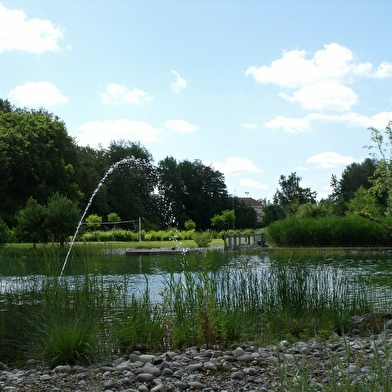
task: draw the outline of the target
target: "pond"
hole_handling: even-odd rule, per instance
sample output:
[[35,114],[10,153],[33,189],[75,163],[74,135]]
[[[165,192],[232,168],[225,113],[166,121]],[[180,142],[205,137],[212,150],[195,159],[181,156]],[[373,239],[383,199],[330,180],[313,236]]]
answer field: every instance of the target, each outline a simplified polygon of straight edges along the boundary
[[[306,291],[306,296],[347,296],[366,295],[366,299],[372,302],[375,308],[385,309],[389,307],[392,290],[392,255],[386,251],[362,251],[342,250],[286,251],[260,250],[229,252],[214,251],[204,252],[192,252],[167,256],[157,255],[125,256],[125,251],[118,251],[94,255],[77,252],[75,256],[71,256],[62,278],[72,287],[77,287],[77,282],[87,276],[93,277],[100,282],[102,289],[115,287],[122,296],[142,295],[148,289],[152,302],[158,302],[162,300],[161,294],[168,285],[169,280],[181,281],[186,291],[185,274],[190,273],[196,280],[200,280],[203,273],[211,274],[219,287],[219,282],[230,280],[235,285],[245,278],[253,280],[264,296],[279,293],[284,289]],[[49,279],[57,279],[62,265],[61,257],[14,256],[16,257],[2,257],[0,265],[0,296],[38,290]],[[231,286],[222,284],[220,288],[222,296],[230,296]]]

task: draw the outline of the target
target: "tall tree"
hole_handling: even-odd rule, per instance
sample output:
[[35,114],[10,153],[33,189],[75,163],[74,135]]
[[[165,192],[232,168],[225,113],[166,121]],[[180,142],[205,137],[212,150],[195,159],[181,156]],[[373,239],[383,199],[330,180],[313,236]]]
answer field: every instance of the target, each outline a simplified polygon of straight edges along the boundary
[[46,215],[45,207],[37,202],[36,200],[31,197],[27,200],[26,206],[23,209],[19,210],[16,216],[17,222],[15,229],[15,234],[18,241],[23,242],[32,242],[36,247],[36,243],[47,242],[49,233],[47,231],[45,225],[45,213]]
[[332,175],[330,183],[333,191],[329,198],[332,204],[333,213],[337,215],[344,215],[347,210],[349,201],[353,198],[356,192],[359,188],[369,189],[371,186],[371,179],[374,174],[377,164],[375,159],[366,158],[362,163],[353,163],[347,166],[342,173],[341,177],[338,181],[337,175]]
[[386,197],[387,210],[386,213],[391,216],[392,212],[392,121],[390,121],[383,132],[373,127],[370,128],[372,145],[368,146],[374,158],[377,158],[377,165],[371,180],[371,191],[376,194],[380,198]]
[[297,206],[308,203],[316,203],[316,199],[317,193],[309,188],[302,188],[300,185],[300,181],[303,179],[294,172],[287,176],[281,175],[279,180],[280,190],[277,190],[273,198],[274,203],[280,206],[284,210],[286,214],[290,213],[294,213],[296,211],[291,211],[292,208],[296,209]]
[[166,157],[166,158],[158,162],[157,170],[158,178],[158,193],[160,197],[162,206],[163,221],[166,226],[176,226],[179,222],[184,223],[190,218],[185,214],[183,195],[184,188],[179,165],[173,157]]
[[117,167],[112,173],[105,184],[105,190],[107,194],[107,206],[108,210],[103,213],[106,215],[111,212],[116,212],[124,220],[136,219],[140,217],[146,222],[159,224],[159,211],[156,204],[156,199],[154,195],[154,191],[157,182],[156,175],[156,170],[154,165],[152,156],[147,149],[138,143],[122,140],[120,141],[112,141],[108,148],[104,150],[103,157],[106,164],[105,171],[114,164],[129,157],[129,161]]
[[159,162],[158,166],[159,184],[158,189],[167,213],[167,221],[176,224],[182,229],[186,221],[190,219],[194,221],[198,229],[203,230],[211,227],[211,217],[231,207],[225,183],[223,174],[205,165],[199,160],[192,161],[186,160],[178,163],[171,156]]
[[238,229],[255,229],[257,224],[257,214],[255,208],[248,204],[243,201],[240,201],[235,204],[235,227]]
[[64,244],[70,236],[74,233],[81,216],[81,213],[76,202],[69,199],[63,195],[56,192],[49,198],[45,208],[45,220],[44,225],[46,229],[51,235],[55,241],[59,242],[62,247]]
[[0,179],[0,214],[9,225],[16,223],[14,217],[16,212],[25,206],[28,198],[32,197],[42,204],[57,190],[73,200],[78,200],[81,195],[74,176],[74,164],[76,160],[76,146],[73,140],[68,134],[64,123],[58,117],[51,114],[42,109],[36,110],[16,109],[1,101],[0,106]]

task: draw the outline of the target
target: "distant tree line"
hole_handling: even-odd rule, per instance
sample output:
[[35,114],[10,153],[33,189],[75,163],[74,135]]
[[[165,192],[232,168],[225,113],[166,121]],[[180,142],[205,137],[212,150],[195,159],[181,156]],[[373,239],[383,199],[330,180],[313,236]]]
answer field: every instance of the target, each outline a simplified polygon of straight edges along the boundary
[[[111,142],[108,147],[79,146],[67,131],[65,123],[56,116],[42,108],[38,110],[14,107],[9,101],[0,99],[0,244],[5,242],[5,233],[11,229],[16,241],[35,242],[47,241],[53,239],[62,243],[69,237],[98,185],[109,169],[116,163],[129,157],[126,163],[120,165],[109,175],[92,201],[88,214],[107,219],[113,214],[123,221],[142,218],[143,229],[159,230],[174,227],[184,229],[192,221],[198,231],[209,229],[223,230],[253,228],[258,225],[255,209],[228,193],[223,174],[198,160],[177,161],[174,157],[168,156],[155,164],[151,153],[138,142],[122,140]],[[279,187],[271,200],[259,200],[263,205],[263,226],[267,226],[276,221],[291,218],[320,218],[330,216],[342,217],[353,213],[389,226],[382,220],[392,214],[392,141],[391,122],[383,131],[371,127],[370,157],[359,163],[353,163],[347,166],[339,179],[334,173],[331,177],[332,192],[327,198],[317,201],[315,191],[301,186],[301,179],[295,171],[288,175],[281,175],[278,181]]]
[[[142,218],[144,229],[162,229],[175,226],[182,229],[187,221],[194,221],[197,231],[212,228],[211,217],[233,208],[233,198],[228,193],[223,174],[197,160],[178,161],[172,157],[167,157],[155,164],[151,153],[138,142],[121,140],[111,142],[109,146],[96,148],[79,146],[67,131],[65,123],[56,116],[42,108],[38,110],[14,107],[9,101],[0,99],[0,216],[1,226],[12,229],[18,240],[37,242],[55,237],[60,242],[64,240],[64,233],[70,234],[68,226],[75,227],[92,194],[109,168],[117,162],[128,157],[132,158],[125,164],[119,165],[108,177],[95,196],[88,212],[106,218],[115,212],[123,221]],[[254,209],[235,198],[236,228],[255,228],[257,219]]]

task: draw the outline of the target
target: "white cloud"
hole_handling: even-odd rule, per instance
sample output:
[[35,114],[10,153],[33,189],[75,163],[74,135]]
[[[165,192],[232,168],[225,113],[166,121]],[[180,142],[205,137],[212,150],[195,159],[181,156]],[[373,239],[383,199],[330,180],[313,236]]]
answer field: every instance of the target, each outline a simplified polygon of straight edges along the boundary
[[68,97],[61,94],[57,87],[53,84],[49,82],[28,82],[23,85],[17,87],[10,91],[8,97],[12,100],[23,106],[29,106],[33,107],[44,106],[52,106],[59,103],[65,103],[68,101]]
[[[333,81],[337,83],[350,82],[354,76],[372,76],[372,64],[355,62],[353,52],[347,48],[336,43],[324,45],[324,49],[315,52],[313,58],[307,59],[305,50],[295,50],[284,52],[282,58],[277,60],[272,61],[270,66],[264,65],[260,67],[250,66],[244,74],[253,76],[256,81],[265,84],[271,83],[284,87],[293,88],[293,89],[325,81]],[[387,66],[383,64],[384,75]],[[383,74],[379,69],[378,74]]]
[[247,129],[257,129],[257,125],[253,123],[245,123],[240,125],[242,126],[240,127]]
[[171,84],[171,87],[174,92],[179,93],[185,88],[187,87],[187,81],[181,77],[177,71],[175,70],[171,70],[171,71],[176,77],[176,81]]
[[383,78],[392,77],[392,64],[384,61],[378,66],[374,74],[375,77],[379,78]]
[[278,116],[265,124],[266,127],[272,129],[276,129],[280,128],[289,133],[304,132],[310,131],[312,122],[337,123],[343,124],[347,126],[365,128],[374,127],[380,129],[384,129],[388,123],[388,122],[392,120],[392,112],[382,112],[369,116],[364,115],[354,112],[346,112],[348,113],[334,114],[311,113],[302,118],[291,118],[282,116]]
[[62,39],[63,35],[59,28],[55,27],[50,20],[43,20],[36,18],[28,19],[26,14],[22,11],[18,10],[12,10],[5,8],[0,2],[0,53],[7,50],[19,50],[34,53],[41,53],[47,51],[54,51],[59,50],[58,41]]
[[278,116],[268,122],[264,125],[268,128],[273,129],[283,128],[284,131],[290,133],[303,132],[307,132],[311,130],[309,121],[305,118],[290,118],[282,116]]
[[239,184],[244,188],[251,188],[258,189],[262,189],[264,190],[269,189],[268,185],[260,183],[260,182],[250,179],[246,179],[244,178],[239,180]]
[[[246,76],[252,76],[256,82],[264,84],[275,84],[284,89],[279,95],[292,103],[298,103],[306,109],[317,110],[331,110],[339,112],[348,111],[359,101],[355,92],[347,86],[359,78],[383,78],[392,77],[392,63],[384,62],[375,68],[370,62],[358,62],[355,58],[353,52],[349,49],[336,43],[324,45],[324,49],[315,52],[313,57],[307,58],[307,53],[303,50],[294,50],[283,53],[282,58],[272,61],[270,65],[254,66],[249,67],[245,73]],[[292,91],[291,95],[286,91]]]
[[342,165],[346,166],[350,164],[356,160],[350,156],[344,156],[334,152],[326,151],[310,157],[306,160],[306,164],[307,163],[315,165],[315,169],[324,169],[337,167]]
[[123,103],[138,104],[150,101],[155,99],[147,93],[141,90],[135,88],[131,90],[126,87],[127,86],[111,83],[106,85],[106,91],[100,94],[104,104],[118,104]]
[[312,113],[307,115],[305,119],[309,121],[315,121],[330,122],[341,123],[349,126],[365,128],[373,127],[377,128],[384,129],[385,127],[392,118],[392,112],[381,112],[370,116],[362,115],[354,112],[350,112],[337,115],[333,115],[316,113]]
[[304,109],[319,110],[330,110],[339,112],[348,111],[358,102],[358,98],[355,92],[350,88],[341,84],[339,84],[333,81],[323,81],[311,85],[307,85],[300,89],[294,92],[292,96],[290,96],[285,93],[281,93],[278,95],[291,102],[299,102]]
[[165,126],[170,129],[177,132],[182,133],[188,133],[196,131],[198,127],[187,122],[183,120],[168,120],[165,122]]
[[248,172],[258,173],[262,171],[252,162],[248,158],[242,157],[228,157],[225,162],[216,162],[204,163],[207,165],[211,164],[215,169],[226,175],[231,174],[239,174]]
[[93,147],[98,145],[107,146],[113,140],[126,140],[139,141],[143,143],[160,141],[160,129],[154,128],[149,124],[142,121],[132,121],[124,119],[115,120],[91,121],[80,126],[76,135],[77,142],[81,145],[89,145]]

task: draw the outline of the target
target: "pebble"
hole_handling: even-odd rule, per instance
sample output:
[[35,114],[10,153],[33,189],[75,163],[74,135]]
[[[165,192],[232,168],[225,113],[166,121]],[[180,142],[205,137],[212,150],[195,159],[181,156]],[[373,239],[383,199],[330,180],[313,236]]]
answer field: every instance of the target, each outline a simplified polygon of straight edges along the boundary
[[57,366],[53,369],[44,369],[35,361],[28,361],[18,369],[9,369],[5,363],[0,365],[0,391],[15,392],[90,392],[94,391],[117,392],[159,392],[168,391],[235,392],[239,391],[254,392],[290,390],[294,391],[305,381],[300,379],[305,376],[310,390],[329,391],[331,381],[344,384],[349,381],[351,385],[370,386],[379,379],[380,386],[384,375],[379,372],[377,361],[384,361],[384,369],[392,353],[392,329],[388,329],[382,334],[366,336],[347,335],[342,337],[336,335],[326,342],[320,342],[314,339],[307,342],[290,343],[286,340],[267,347],[261,347],[246,345],[229,350],[192,347],[186,349],[181,352],[171,351],[154,355],[148,355],[138,352],[104,363],[87,367],[64,365]]

